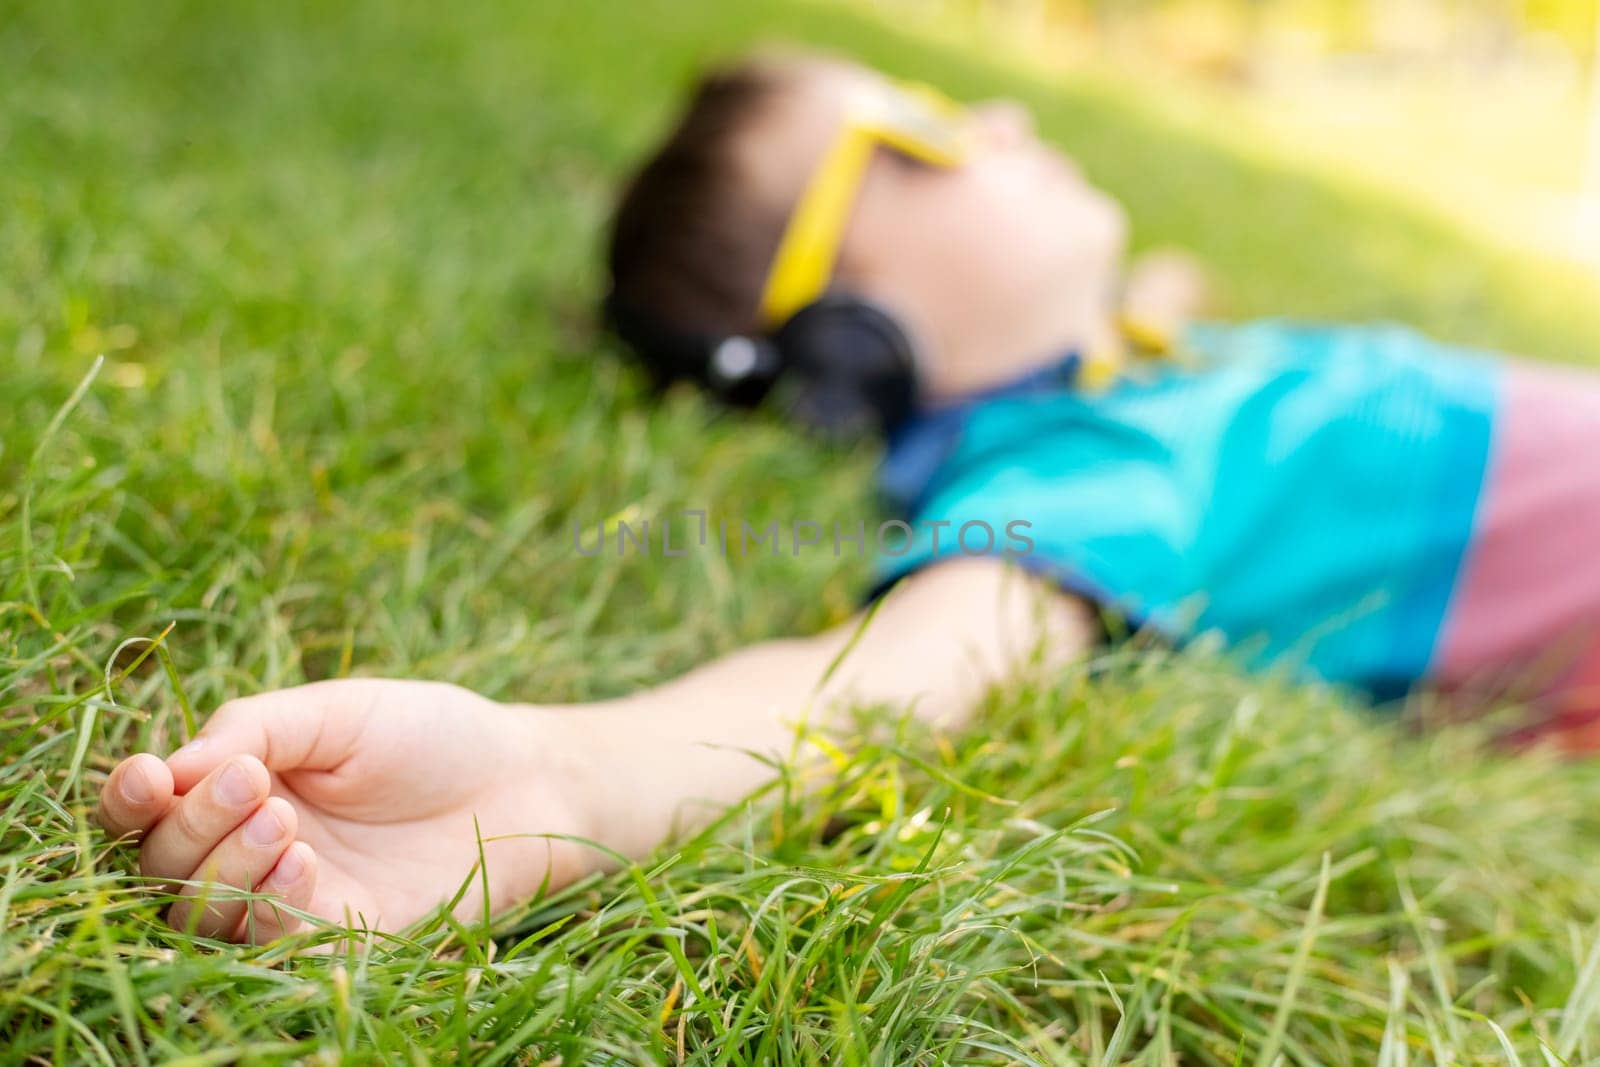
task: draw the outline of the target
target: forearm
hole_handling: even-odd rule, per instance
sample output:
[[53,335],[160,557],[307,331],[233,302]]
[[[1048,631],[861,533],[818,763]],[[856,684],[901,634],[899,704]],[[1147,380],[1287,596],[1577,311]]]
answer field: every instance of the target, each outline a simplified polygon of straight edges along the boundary
[[860,617],[815,637],[767,642],[732,654],[656,688],[624,699],[571,710],[571,724],[592,756],[596,788],[611,794],[595,805],[602,814],[594,830],[602,842],[628,855],[644,854],[672,832],[702,822],[761,785],[775,773],[768,759],[805,758],[808,746],[797,744],[798,729],[835,729],[856,706],[886,704],[947,728],[964,724],[988,687],[1009,677],[1028,661],[1056,665],[1080,654],[1090,640],[1093,622],[1082,603],[1047,589],[1028,576],[984,559],[945,563],[898,586],[864,623]]

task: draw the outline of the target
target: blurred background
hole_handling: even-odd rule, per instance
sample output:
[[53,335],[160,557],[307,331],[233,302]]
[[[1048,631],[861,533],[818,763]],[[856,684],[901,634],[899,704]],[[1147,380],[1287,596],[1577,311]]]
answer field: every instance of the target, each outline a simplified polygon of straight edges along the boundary
[[1276,152],[1345,171],[1408,197],[1498,243],[1600,268],[1600,78],[1594,61],[1600,34],[1596,0],[874,0],[880,15],[945,40],[970,39],[974,33],[1042,68],[1101,69],[1190,97],[1189,105],[1225,115]]
[[1413,198],[1495,241],[1600,268],[1600,80],[1594,60],[1600,31],[1596,0],[875,0],[882,16],[942,38],[969,38],[975,32],[1041,67],[1102,68],[1193,97],[1191,105],[1225,113],[1279,151],[1353,173]]

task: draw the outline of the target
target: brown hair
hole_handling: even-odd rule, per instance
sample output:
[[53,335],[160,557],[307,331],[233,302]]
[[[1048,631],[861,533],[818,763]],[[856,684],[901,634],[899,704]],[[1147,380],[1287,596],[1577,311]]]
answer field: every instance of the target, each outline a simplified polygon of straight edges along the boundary
[[780,209],[750,194],[746,168],[741,165],[740,141],[788,81],[793,70],[771,59],[751,59],[702,76],[680,120],[665,141],[627,183],[612,222],[608,258],[612,286],[607,305],[613,324],[661,383],[693,373],[674,358],[672,337],[715,337],[754,331],[761,287],[780,237],[784,220]]

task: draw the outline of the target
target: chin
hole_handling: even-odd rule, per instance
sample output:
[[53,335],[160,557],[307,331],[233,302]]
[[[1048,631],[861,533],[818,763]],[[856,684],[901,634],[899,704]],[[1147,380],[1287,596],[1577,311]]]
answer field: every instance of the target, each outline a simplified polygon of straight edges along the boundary
[[1069,238],[1059,246],[1068,253],[1063,261],[1057,262],[1058,273],[1069,276],[1080,283],[1099,278],[1115,279],[1124,259],[1127,237],[1127,221],[1119,214],[1107,214],[1094,219],[1092,225],[1080,224],[1073,229]]

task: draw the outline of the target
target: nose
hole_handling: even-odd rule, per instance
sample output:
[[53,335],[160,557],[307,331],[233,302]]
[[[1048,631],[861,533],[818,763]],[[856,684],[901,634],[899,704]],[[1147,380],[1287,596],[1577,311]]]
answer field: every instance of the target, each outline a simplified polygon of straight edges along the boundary
[[1016,148],[1031,142],[1034,137],[1034,125],[1031,113],[1025,106],[1015,100],[1001,99],[984,102],[975,106],[973,112],[982,135],[998,148]]

